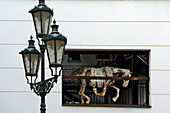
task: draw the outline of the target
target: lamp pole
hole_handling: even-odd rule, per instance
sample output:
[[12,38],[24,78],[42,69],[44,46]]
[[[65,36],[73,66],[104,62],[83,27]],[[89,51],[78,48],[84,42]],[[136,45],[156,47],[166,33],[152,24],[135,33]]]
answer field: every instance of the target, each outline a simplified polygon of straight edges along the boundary
[[[53,15],[53,11],[48,7],[45,4],[44,0],[39,0],[39,4],[29,11],[32,15],[34,24],[39,47],[40,47],[40,52],[36,49],[34,45],[35,40],[34,42],[32,35],[30,38],[28,47],[21,51],[20,54],[22,55],[24,66],[25,72],[25,76],[27,80],[27,82],[30,86],[31,90],[33,90],[37,95],[41,97],[40,111],[41,113],[45,113],[46,111],[45,96],[50,92],[53,87],[53,83],[57,83],[58,76],[61,76],[63,55],[64,54],[65,46],[67,42],[67,38],[58,32],[58,27],[59,27],[54,20],[53,25],[51,25],[52,29],[52,31],[49,35],[49,31],[51,20]],[[45,51],[47,51],[47,54],[49,62],[49,69],[50,67],[52,77],[47,79],[45,79]],[[38,72],[40,61],[41,58],[41,81],[37,82],[36,80],[38,77]],[[60,66],[59,74],[57,74],[57,68],[59,68]]]
[[45,87],[43,83],[45,79],[45,59],[44,55],[45,51],[45,45],[40,45],[41,57],[41,70],[42,68],[41,73],[41,82],[42,82],[40,86],[41,86],[42,90],[41,94],[40,92],[41,100],[41,104],[40,107],[41,105],[40,111],[41,109],[41,113],[45,113],[46,109],[45,100],[45,96],[46,96],[44,88]]

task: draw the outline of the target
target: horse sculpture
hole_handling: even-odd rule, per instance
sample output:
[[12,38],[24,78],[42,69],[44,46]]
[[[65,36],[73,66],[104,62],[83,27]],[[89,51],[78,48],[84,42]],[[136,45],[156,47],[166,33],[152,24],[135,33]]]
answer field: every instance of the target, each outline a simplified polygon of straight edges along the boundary
[[[95,67],[82,67],[78,69],[75,74],[77,75],[75,76],[82,76],[99,77],[119,77],[117,76],[122,75],[122,77],[131,77],[131,73],[128,69],[124,69],[111,67],[93,68]],[[120,89],[115,86],[113,86],[113,85],[115,81],[116,80],[102,80],[90,79],[90,81],[89,85],[93,87],[93,90],[96,95],[101,96],[105,96],[107,88],[107,87],[111,87],[115,89],[116,89],[117,93],[117,95],[116,96],[112,98],[115,103],[116,101],[119,97],[119,95]],[[90,98],[86,95],[84,94],[86,86],[86,79],[81,79],[81,84],[79,94],[81,97],[81,103],[84,104],[84,100],[83,97],[85,97],[87,99],[86,104],[89,104],[90,102]],[[127,87],[129,83],[129,80],[123,80],[123,85],[121,86],[126,87]],[[103,91],[100,93],[97,92],[97,90],[96,85],[98,88],[102,88],[103,86]]]

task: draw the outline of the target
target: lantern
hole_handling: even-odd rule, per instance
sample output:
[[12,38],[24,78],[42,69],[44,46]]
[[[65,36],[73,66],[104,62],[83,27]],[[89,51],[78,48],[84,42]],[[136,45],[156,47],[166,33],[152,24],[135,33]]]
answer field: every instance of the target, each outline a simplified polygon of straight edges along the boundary
[[29,44],[28,48],[26,48],[22,51],[19,53],[22,54],[22,55],[24,66],[26,77],[31,77],[31,84],[32,82],[32,77],[36,77],[37,79],[37,75],[39,66],[40,59],[40,55],[39,51],[35,48],[34,43],[36,41],[32,40],[32,39],[32,35],[31,38],[30,36],[31,40],[27,41],[29,42]]
[[33,19],[34,24],[36,32],[36,33],[39,38],[43,38],[44,35],[49,33],[50,23],[51,25],[51,20],[53,15],[53,11],[48,7],[44,4],[44,0],[39,0],[39,5],[34,7],[34,8],[29,11],[30,14],[31,12]]
[[65,51],[65,46],[67,42],[67,41],[66,37],[61,34],[58,31],[58,27],[60,26],[56,25],[56,21],[54,19],[54,25],[50,26],[52,27],[52,32],[43,39],[43,40],[45,43],[47,51],[48,58],[49,60],[50,67],[60,67],[63,59],[64,49]]

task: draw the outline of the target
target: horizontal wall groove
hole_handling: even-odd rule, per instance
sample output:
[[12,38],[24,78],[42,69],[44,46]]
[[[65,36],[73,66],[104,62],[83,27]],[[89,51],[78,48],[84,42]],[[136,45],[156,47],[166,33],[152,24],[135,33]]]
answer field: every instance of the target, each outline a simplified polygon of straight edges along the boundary
[[[0,91],[0,93],[35,93],[32,91]],[[56,91],[52,91],[49,93],[60,93],[62,92]]]
[[0,91],[0,93],[32,93],[34,92],[28,91]]
[[[100,46],[108,46],[106,47],[111,46],[112,47],[116,46],[120,46],[121,48],[121,46],[125,47],[126,46],[131,47],[129,46],[133,47],[136,46],[137,47],[141,47],[139,46],[144,47],[170,47],[170,45],[148,45],[150,44],[146,45],[95,45],[97,44],[92,45],[88,44],[88,45],[74,44],[68,44],[67,47],[72,46],[93,46],[93,47],[97,46],[95,47]],[[134,49],[135,49],[135,48],[134,47]]]
[[32,22],[32,20],[0,20],[0,22]]
[[[24,67],[0,67],[0,70],[4,70],[3,69],[5,70],[14,69],[24,69]],[[149,71],[170,71],[170,69],[152,69]],[[44,69],[48,69],[50,68],[46,68]],[[41,69],[41,68],[40,67],[40,69]]]
[[166,96],[170,96],[170,94],[161,94],[151,93],[151,95],[161,95],[164,96],[162,95]]
[[0,67],[0,69],[5,69],[3,70],[8,69],[24,69],[24,67]]
[[[0,43],[0,47],[2,44],[2,46],[6,45],[4,46],[12,46],[10,45],[14,46],[12,45],[16,46],[20,46],[27,45],[29,44],[25,44],[13,43]],[[34,44],[37,45],[39,44]]]
[[170,71],[170,69],[151,69],[151,71]]
[[[32,91],[0,91],[0,93],[35,93]],[[153,96],[151,95],[159,95],[166,96],[170,96],[170,94],[166,94],[156,93],[152,93],[149,95]],[[52,91],[49,93],[54,93],[52,94],[59,93],[63,93],[59,91]],[[57,84],[56,83],[56,85],[57,85]]]
[[[0,71],[2,69],[6,70],[7,68],[7,70],[10,69],[24,69],[24,67],[0,67]],[[46,68],[44,69],[48,69],[50,68]],[[40,67],[39,69],[41,69]]]
[[[122,20],[57,20],[57,22],[66,23],[170,23],[170,20],[166,20],[165,21],[163,20],[158,21],[160,20],[142,20],[144,21],[138,20],[140,21],[136,20],[130,20],[126,21]],[[32,20],[0,20],[0,22],[32,22]]]
[[170,21],[153,21],[155,20],[151,21],[147,21],[149,20],[144,21],[138,20],[140,21],[135,20],[131,20],[125,21],[121,20],[123,21],[116,20],[110,21],[112,20],[94,20],[96,21],[90,20],[81,20],[83,21],[75,20],[71,20],[73,21],[67,20],[59,20],[56,22],[63,22],[64,24],[64,22],[68,23],[66,22],[71,23],[170,23]]
[[[150,44],[146,45],[99,45],[93,44],[95,45],[89,45],[91,44],[86,45],[82,44],[84,45],[78,44],[67,44],[66,47],[67,45],[66,49],[72,46],[77,46],[77,47],[81,46],[79,47],[84,46],[90,46],[95,47],[96,45],[96,47],[100,46],[103,47],[104,46],[109,47],[107,46],[114,47],[114,46],[117,47],[117,46],[124,47],[170,47],[170,45],[155,45],[157,44],[153,45],[148,45]],[[25,44],[13,43],[0,43],[0,46],[26,46],[29,44]],[[37,45],[39,44],[34,44]],[[79,49],[78,47],[77,49]]]

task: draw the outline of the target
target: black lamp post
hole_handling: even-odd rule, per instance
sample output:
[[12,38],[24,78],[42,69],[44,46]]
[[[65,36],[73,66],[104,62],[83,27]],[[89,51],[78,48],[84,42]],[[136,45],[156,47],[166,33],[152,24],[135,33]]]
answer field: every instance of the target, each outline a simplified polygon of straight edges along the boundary
[[[66,37],[59,33],[58,30],[58,26],[54,20],[54,25],[50,26],[52,27],[52,32],[48,35],[49,31],[52,15],[53,17],[53,11],[45,5],[44,0],[39,0],[39,5],[34,7],[33,9],[29,11],[32,15],[35,28],[38,42],[40,48],[40,52],[35,48],[34,44],[35,40],[32,40],[32,35],[30,40],[29,41],[29,47],[20,52],[22,55],[24,65],[25,73],[27,79],[27,83],[30,84],[30,88],[39,96],[41,97],[41,107],[40,109],[41,113],[45,113],[46,109],[45,100],[45,96],[50,92],[52,88],[54,83],[57,83],[57,79],[60,75],[61,73],[58,74],[57,69],[57,68],[62,67],[62,63],[65,46],[67,42],[67,41]],[[46,49],[49,61],[49,66],[51,70],[52,77],[48,79],[45,79],[45,61],[44,54]],[[36,82],[36,80],[38,76],[38,70],[39,66],[40,60],[41,58],[41,80],[40,82]],[[61,72],[63,68],[60,68],[59,72]],[[55,73],[54,73],[52,68],[56,69],[55,70]],[[43,38],[40,41],[39,38]]]

